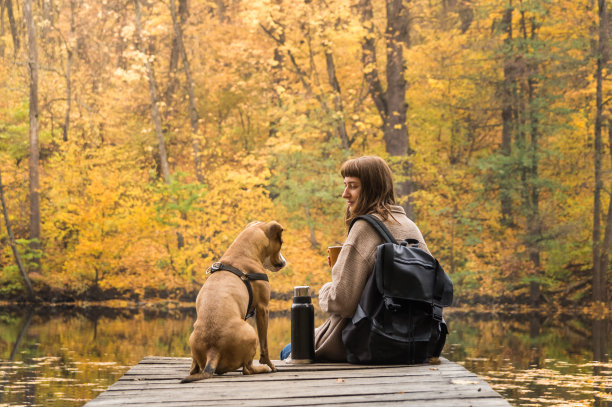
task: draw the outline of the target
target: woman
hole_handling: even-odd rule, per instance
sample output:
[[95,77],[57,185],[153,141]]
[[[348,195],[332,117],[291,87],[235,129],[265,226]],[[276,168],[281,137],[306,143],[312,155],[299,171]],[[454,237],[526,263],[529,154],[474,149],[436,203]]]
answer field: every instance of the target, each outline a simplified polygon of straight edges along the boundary
[[[350,230],[336,262],[332,269],[332,281],[323,285],[319,292],[319,305],[323,311],[329,313],[329,317],[315,332],[315,361],[346,362],[346,352],[342,339],[342,331],[349,319],[353,317],[366,282],[373,268],[377,246],[384,242],[380,235],[365,221],[361,220],[356,222]],[[403,207],[395,205],[395,197],[391,170],[384,160],[375,156],[365,156],[346,161],[341,167],[341,174],[344,178],[345,189],[342,196],[347,202],[345,220],[347,228],[355,217],[366,214],[373,214],[381,220],[397,240],[412,239],[418,240],[420,248],[429,252],[419,228],[406,216]]]

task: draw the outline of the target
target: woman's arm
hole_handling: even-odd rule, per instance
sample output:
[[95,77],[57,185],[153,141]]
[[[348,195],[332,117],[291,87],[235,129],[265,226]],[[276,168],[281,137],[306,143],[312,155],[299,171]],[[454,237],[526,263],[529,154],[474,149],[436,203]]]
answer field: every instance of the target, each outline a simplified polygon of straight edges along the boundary
[[342,248],[345,252],[345,261],[341,262],[340,257],[332,270],[332,282],[324,285],[319,292],[319,305],[323,311],[339,315],[346,318],[352,317],[355,311],[368,276],[371,271],[372,263],[363,258],[353,246],[349,245]]
[[323,311],[339,315],[346,318],[352,317],[356,309],[366,282],[374,264],[376,248],[381,241],[376,232],[365,222],[360,221],[354,225],[339,255],[336,263],[332,269],[332,281],[324,285],[319,292],[319,305]]

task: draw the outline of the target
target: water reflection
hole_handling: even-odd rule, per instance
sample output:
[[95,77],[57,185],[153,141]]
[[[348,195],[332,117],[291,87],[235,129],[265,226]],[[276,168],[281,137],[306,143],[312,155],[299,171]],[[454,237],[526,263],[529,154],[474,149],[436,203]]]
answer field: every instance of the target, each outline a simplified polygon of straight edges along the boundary
[[484,377],[491,385],[514,405],[527,406],[583,406],[612,407],[612,364],[608,363],[611,342],[608,320],[593,320],[565,315],[555,316],[535,314],[527,315],[476,315],[454,311],[449,318],[451,325],[450,347],[445,348],[447,357],[462,364],[468,369]]
[[0,314],[0,386],[0,405],[14,405],[18,404],[37,405],[80,406],[97,395],[120,377],[133,365],[146,355],[160,355],[183,356],[190,354],[186,338],[193,322],[190,312],[168,312],[104,309],[65,309],[45,308],[27,314],[15,309],[5,310]]
[[[101,392],[146,355],[173,356],[189,356],[188,338],[195,315],[193,308],[168,310],[91,308],[42,308],[32,311],[15,308],[0,309],[0,405],[43,405],[80,406]],[[447,315],[451,332],[443,355],[482,376],[515,406],[550,406],[563,405],[612,407],[612,365],[609,361],[611,322],[568,316],[479,314],[451,310]],[[283,346],[290,341],[290,322],[287,313],[276,313],[269,323],[270,353],[276,358]],[[317,324],[321,323],[324,316],[318,315]]]

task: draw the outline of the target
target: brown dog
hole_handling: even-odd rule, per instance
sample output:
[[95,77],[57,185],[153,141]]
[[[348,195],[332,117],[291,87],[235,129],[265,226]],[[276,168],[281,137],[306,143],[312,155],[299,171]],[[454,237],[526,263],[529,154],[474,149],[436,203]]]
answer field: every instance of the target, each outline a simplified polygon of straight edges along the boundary
[[[244,375],[277,370],[268,355],[267,335],[270,293],[270,287],[265,270],[278,271],[287,264],[281,253],[283,227],[279,223],[272,221],[266,223],[256,222],[250,223],[238,236],[219,261],[208,270],[213,272],[207,279],[199,292],[196,301],[197,318],[189,341],[191,349],[192,363],[189,376],[183,379],[182,383],[210,378],[214,373],[221,374],[241,368]],[[245,321],[246,317],[254,308],[256,312],[257,336],[251,325]],[[260,346],[260,366],[253,366],[253,361],[257,348],[258,337]]]

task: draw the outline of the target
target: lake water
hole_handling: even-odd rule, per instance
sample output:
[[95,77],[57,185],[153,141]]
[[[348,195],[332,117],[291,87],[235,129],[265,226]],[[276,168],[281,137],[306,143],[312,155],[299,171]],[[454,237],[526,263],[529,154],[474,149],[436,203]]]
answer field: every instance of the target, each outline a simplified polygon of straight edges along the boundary
[[[94,307],[45,307],[33,311],[26,308],[0,307],[0,406],[34,405],[65,406],[80,406],[103,391],[146,355],[189,357],[188,339],[195,315],[192,308],[129,309]],[[612,322],[608,319],[592,320],[575,313],[558,313],[554,315],[480,312],[450,308],[445,314],[450,330],[443,356],[482,376],[496,390],[516,406],[581,406],[612,407],[612,366],[610,359]],[[281,348],[290,341],[290,321],[287,312],[276,313],[270,321],[269,334],[270,352],[276,360]],[[322,322],[324,315],[318,315],[318,323]]]

